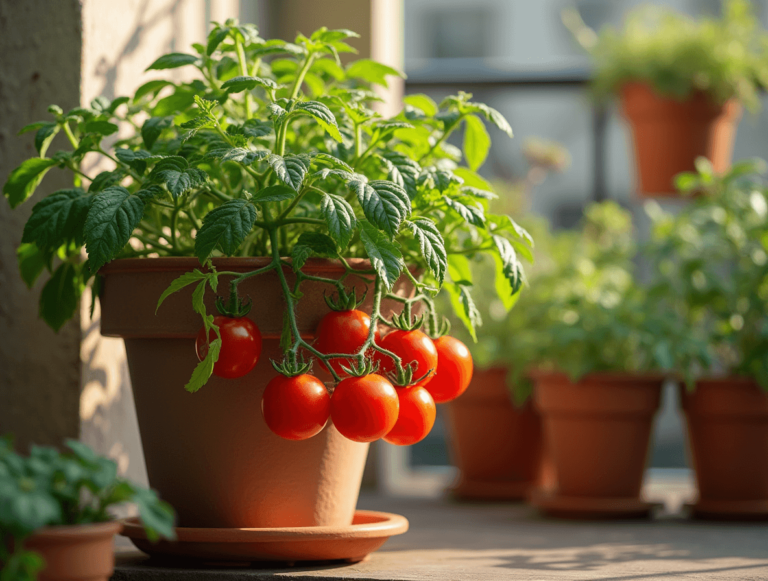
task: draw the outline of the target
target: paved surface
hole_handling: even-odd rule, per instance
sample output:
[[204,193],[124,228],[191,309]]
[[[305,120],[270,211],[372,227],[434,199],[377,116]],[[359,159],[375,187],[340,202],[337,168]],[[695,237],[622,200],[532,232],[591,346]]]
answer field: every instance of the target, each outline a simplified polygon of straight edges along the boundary
[[692,493],[690,482],[679,478],[657,478],[645,488],[648,499],[664,501],[667,506],[651,520],[608,522],[566,521],[542,518],[532,508],[518,504],[461,504],[439,499],[396,499],[371,496],[361,498],[360,508],[388,511],[406,515],[412,527],[407,534],[393,538],[367,561],[354,565],[332,565],[277,570],[261,568],[243,569],[174,569],[156,564],[134,553],[120,557],[113,581],[230,581],[270,579],[307,581],[314,579],[489,581],[505,579],[536,580],[605,579],[616,580],[675,579],[739,580],[768,579],[768,524],[711,523],[686,519],[680,506]]

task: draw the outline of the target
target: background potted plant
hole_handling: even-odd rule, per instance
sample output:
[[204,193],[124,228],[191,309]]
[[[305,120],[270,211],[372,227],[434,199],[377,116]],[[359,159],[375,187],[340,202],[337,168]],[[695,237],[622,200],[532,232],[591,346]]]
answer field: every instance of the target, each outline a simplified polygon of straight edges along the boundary
[[113,521],[110,512],[115,506],[128,502],[136,503],[148,539],[174,538],[174,513],[170,505],[160,500],[154,492],[117,477],[117,465],[111,460],[98,456],[84,444],[71,440],[67,442],[68,452],[63,454],[52,448],[32,447],[29,457],[22,457],[12,451],[10,438],[1,438],[0,443],[0,578],[4,581],[105,581],[111,576],[114,565],[113,537],[121,528],[121,523]]
[[674,195],[674,176],[681,171],[692,171],[695,158],[704,156],[711,160],[717,172],[725,172],[730,166],[735,135],[743,104],[755,111],[759,106],[759,91],[768,84],[768,67],[766,35],[748,0],[729,0],[724,2],[722,18],[694,18],[666,9],[644,6],[629,13],[621,31],[607,26],[598,35],[584,25],[575,11],[567,12],[564,19],[580,43],[590,52],[595,68],[594,89],[598,96],[620,95],[624,113],[630,124],[634,143],[639,192],[644,195]]
[[[260,39],[254,26],[228,21],[213,27],[206,46],[194,45],[194,54],[174,53],[160,57],[148,69],[195,68],[199,78],[190,82],[148,81],[131,98],[103,99],[66,113],[52,106],[52,120],[32,125],[41,157],[28,160],[13,172],[2,190],[13,207],[25,201],[53,166],[74,172],[74,188],[49,195],[34,207],[19,252],[21,274],[30,283],[47,268],[53,272],[42,293],[40,313],[55,329],[72,314],[86,283],[102,301],[102,334],[124,337],[150,482],[177,508],[181,525],[205,527],[276,527],[351,524],[368,443],[397,429],[391,439],[406,444],[426,435],[434,418],[434,401],[421,387],[435,374],[456,394],[466,387],[467,375],[439,373],[452,363],[471,370],[471,362],[431,341],[440,335],[440,321],[432,299],[442,286],[449,294],[461,320],[472,329],[478,321],[470,283],[447,269],[449,257],[489,252],[498,257],[499,290],[510,307],[523,282],[518,255],[530,252],[531,237],[507,216],[488,213],[487,201],[494,196],[476,172],[491,147],[484,119],[511,137],[511,129],[501,114],[461,92],[437,104],[424,95],[408,96],[403,112],[385,120],[369,107],[377,98],[369,87],[401,73],[365,58],[342,67],[337,54],[354,50],[343,41],[356,33],[323,28],[294,42]],[[87,153],[107,157],[115,167],[96,176],[85,176],[78,164]],[[48,146],[61,132],[73,148],[47,157]],[[463,152],[445,141],[460,125],[467,128]],[[369,363],[372,355],[383,371],[392,369],[397,389]],[[110,149],[103,139],[126,128]],[[304,358],[315,359],[318,377],[311,375]],[[401,327],[379,340],[380,326]],[[405,437],[396,422],[412,425]],[[78,261],[83,243],[89,260]],[[221,286],[227,299],[214,299]]]
[[698,160],[699,173],[679,175],[678,182],[684,192],[703,191],[704,195],[697,197],[675,217],[654,206],[651,214],[654,220],[651,254],[658,274],[656,289],[676,299],[677,326],[703,330],[712,352],[712,364],[702,370],[694,389],[681,390],[682,405],[686,415],[691,456],[696,473],[699,495],[694,511],[697,515],[725,518],[765,518],[768,514],[768,412],[768,362],[765,355],[768,348],[768,311],[766,282],[768,273],[768,236],[766,191],[762,175],[767,170],[763,160],[749,160],[735,164],[728,174],[717,177],[708,161]]

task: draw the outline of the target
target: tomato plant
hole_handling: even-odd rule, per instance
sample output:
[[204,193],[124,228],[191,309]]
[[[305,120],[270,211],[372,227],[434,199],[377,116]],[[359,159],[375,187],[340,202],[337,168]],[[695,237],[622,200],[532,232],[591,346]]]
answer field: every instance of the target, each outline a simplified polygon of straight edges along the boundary
[[[257,326],[248,317],[232,318],[224,316],[215,316],[212,323],[217,327],[220,338],[220,344],[218,358],[213,367],[213,374],[223,378],[232,379],[242,377],[251,371],[258,362],[262,348],[262,341],[261,334]],[[209,351],[209,344],[217,339],[217,332],[213,328],[207,331],[205,326],[200,329],[197,336],[195,346],[197,355],[200,361],[205,361]]]
[[[438,367],[438,353],[431,338],[417,328],[421,323],[421,319],[412,325],[399,319],[397,323],[398,327],[386,335],[380,342],[380,347],[398,356],[403,366],[410,366],[417,386],[424,386],[432,380]],[[375,357],[383,370],[387,372],[394,372],[396,367],[395,360],[385,353],[378,352]]]
[[436,407],[435,402],[425,387],[397,387],[397,391],[399,402],[399,413],[397,421],[392,429],[383,437],[386,442],[397,445],[405,446],[414,444],[424,439],[432,429],[436,416]]
[[315,436],[324,428],[329,418],[331,398],[322,382],[312,375],[307,373],[308,368],[300,369],[297,375],[282,375],[285,370],[278,368],[279,374],[269,382],[263,394],[262,405],[262,414],[269,429],[280,437],[291,440],[302,440]]
[[471,354],[465,344],[455,338],[445,335],[434,340],[434,345],[436,349],[438,358],[436,375],[426,384],[426,388],[432,396],[436,403],[445,403],[458,397],[468,388],[473,374],[473,362]]
[[344,437],[357,442],[372,442],[385,436],[394,426],[398,419],[399,403],[397,392],[392,384],[383,376],[370,372],[370,367],[362,371],[363,375],[355,375],[345,378],[336,387],[331,398],[331,417],[336,428]]

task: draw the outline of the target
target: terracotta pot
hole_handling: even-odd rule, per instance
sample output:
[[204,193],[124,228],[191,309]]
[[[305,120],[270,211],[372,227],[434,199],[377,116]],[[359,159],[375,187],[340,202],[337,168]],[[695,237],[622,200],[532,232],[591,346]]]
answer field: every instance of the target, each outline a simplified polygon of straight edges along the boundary
[[641,83],[628,83],[621,91],[623,111],[631,127],[634,144],[639,194],[647,196],[675,195],[674,178],[680,172],[695,171],[694,162],[697,157],[704,156],[712,162],[715,171],[721,174],[730,168],[735,137],[742,110],[739,103],[732,99],[721,105],[714,102],[703,92],[697,92],[685,101],[658,96],[648,85]]
[[[259,326],[264,340],[262,355],[255,369],[241,379],[227,380],[213,376],[205,387],[192,395],[183,388],[197,362],[193,341],[202,323],[191,307],[192,285],[168,298],[155,315],[156,302],[164,289],[181,274],[201,266],[195,258],[117,259],[102,269],[104,277],[101,330],[104,335],[124,338],[150,485],[178,511],[180,527],[280,527],[348,525],[352,522],[368,446],[345,439],[330,423],[318,436],[297,443],[276,437],[265,425],[261,413],[262,391],[276,373],[268,361],[281,358],[279,339],[285,305],[276,271],[246,280],[240,287],[241,294],[252,297],[254,303],[249,316]],[[301,335],[309,338],[327,309],[322,293],[334,291],[324,284],[308,281],[301,286],[304,294],[297,312]],[[267,265],[267,258],[226,258],[213,261],[217,269],[241,272]],[[311,259],[304,268],[308,273],[338,279],[344,272],[339,262]],[[361,297],[366,283],[354,276],[346,278],[347,288],[355,287]],[[213,292],[206,293],[208,313],[215,312]],[[366,261],[351,260],[353,268],[371,268]],[[223,278],[218,293],[226,295],[228,288]],[[361,308],[371,310],[371,295]],[[386,303],[382,312],[389,317],[391,304]],[[411,292],[410,286],[402,285],[397,292]]]
[[548,456],[553,464],[555,475],[551,486],[557,495],[569,498],[638,499],[648,455],[653,418],[659,406],[663,376],[611,373],[588,374],[577,383],[572,383],[565,374],[538,372],[533,375],[535,381],[534,402],[542,417]]
[[45,561],[44,569],[38,574],[38,581],[107,581],[113,573],[114,559],[113,536],[121,530],[122,524],[115,522],[102,523],[83,525],[50,527],[38,531],[25,542],[25,548],[40,553]]
[[541,439],[541,420],[529,402],[519,409],[512,403],[506,381],[508,370],[504,367],[495,367],[487,369],[476,369],[471,384],[464,394],[446,406],[450,432],[450,448],[453,461],[460,471],[459,478],[451,490],[458,498],[496,500],[516,500],[523,499],[536,476],[540,459]]
[[768,394],[760,389],[756,382],[748,378],[730,377],[731,378],[700,380],[694,392],[688,392],[681,387],[681,401],[687,420],[689,443],[699,491],[699,500],[695,507],[697,512],[718,516],[757,516],[768,517]]

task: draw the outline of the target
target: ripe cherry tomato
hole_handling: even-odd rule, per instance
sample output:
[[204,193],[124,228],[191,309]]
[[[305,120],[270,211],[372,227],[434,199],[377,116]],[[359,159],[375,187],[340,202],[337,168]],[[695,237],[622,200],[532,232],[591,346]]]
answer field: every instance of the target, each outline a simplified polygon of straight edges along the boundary
[[467,347],[459,340],[449,336],[443,336],[434,341],[438,355],[437,374],[426,386],[436,403],[443,403],[453,400],[463,393],[469,385],[473,374],[473,360]]
[[308,373],[290,377],[279,374],[268,383],[264,392],[262,402],[262,414],[269,429],[280,437],[291,440],[303,440],[316,435],[324,428],[330,415],[330,395],[321,381]]
[[360,377],[349,377],[341,381],[336,387],[331,398],[331,418],[338,431],[348,439],[358,442],[369,442],[379,439],[387,434],[397,422],[399,407],[398,395],[393,385],[383,376],[376,374],[371,374]]
[[[416,379],[430,372],[425,378],[418,382],[414,386],[424,386],[431,380],[435,373],[438,365],[438,355],[433,341],[420,330],[405,331],[396,329],[385,336],[380,342],[380,346],[396,354],[401,358],[403,366],[407,366],[412,362],[416,362],[413,372],[413,378]],[[394,361],[387,355],[377,352],[375,358],[379,363],[381,369],[386,372],[395,371]]]
[[[358,310],[347,310],[345,311],[332,311],[326,314],[321,321],[316,331],[316,340],[314,347],[322,353],[345,353],[354,354],[363,346],[368,337],[370,328],[370,316]],[[338,375],[347,375],[340,367],[344,366],[349,367],[355,360],[345,359],[335,359],[328,362]],[[378,331],[376,332],[376,341],[379,337]]]
[[399,414],[398,419],[394,427],[384,438],[387,443],[404,446],[414,444],[425,438],[431,430],[434,424],[436,416],[436,404],[426,388],[422,387],[404,388],[398,386],[397,391],[399,399]]
[[[213,323],[219,327],[222,342],[219,357],[214,366],[213,373],[220,377],[230,379],[242,377],[253,369],[259,359],[262,348],[262,337],[258,328],[248,317],[232,318],[224,316],[216,316]],[[202,361],[208,353],[208,345],[205,334],[205,328],[201,328],[196,339],[196,352],[199,360]],[[215,331],[211,330],[208,338],[211,342],[217,338]]]

